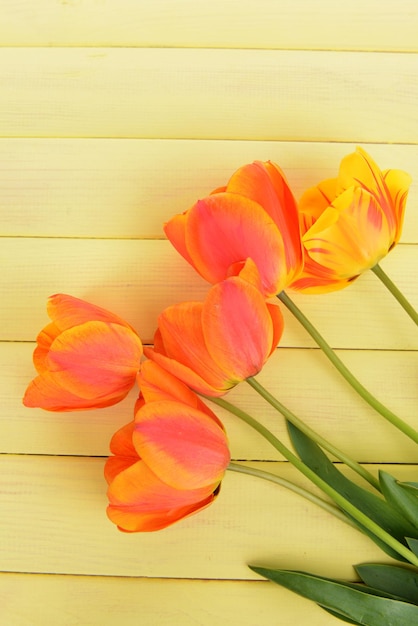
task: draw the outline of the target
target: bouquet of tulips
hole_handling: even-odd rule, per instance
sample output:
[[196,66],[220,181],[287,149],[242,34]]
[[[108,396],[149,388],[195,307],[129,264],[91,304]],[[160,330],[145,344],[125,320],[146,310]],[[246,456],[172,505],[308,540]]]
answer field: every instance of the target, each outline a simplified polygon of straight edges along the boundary
[[[110,406],[122,400],[136,383],[140,391],[131,422],[116,432],[110,443],[111,455],[105,465],[109,504],[106,514],[124,532],[158,531],[206,507],[216,499],[226,469],[252,474],[296,491],[364,533],[397,563],[357,565],[359,581],[347,582],[315,576],[308,573],[250,566],[255,572],[316,602],[336,617],[353,624],[405,626],[418,623],[418,483],[402,483],[383,470],[377,478],[310,427],[269,392],[255,377],[278,346],[284,325],[280,306],[288,308],[357,393],[389,422],[418,444],[418,432],[375,398],[351,372],[288,295],[287,289],[318,294],[344,288],[370,268],[390,291],[417,325],[418,314],[378,264],[399,240],[410,180],[409,174],[399,170],[382,171],[365,151],[359,148],[342,160],[338,175],[305,192],[297,204],[281,169],[272,162],[253,162],[236,171],[225,186],[215,190],[184,213],[173,217],[165,226],[165,234],[182,257],[210,284],[204,301],[173,304],[160,314],[152,348],[144,346],[135,329],[115,314],[71,296],[57,293],[47,303],[51,322],[39,333],[33,359],[39,375],[28,385],[23,404],[52,411],[71,411]],[[227,410],[261,434],[286,459],[325,494],[322,498],[274,475],[231,462],[227,434],[215,411],[217,405]],[[286,419],[293,450],[288,447],[260,422],[225,399],[228,390],[244,380]],[[350,467],[367,483],[364,487],[345,477],[330,460],[328,454]]]

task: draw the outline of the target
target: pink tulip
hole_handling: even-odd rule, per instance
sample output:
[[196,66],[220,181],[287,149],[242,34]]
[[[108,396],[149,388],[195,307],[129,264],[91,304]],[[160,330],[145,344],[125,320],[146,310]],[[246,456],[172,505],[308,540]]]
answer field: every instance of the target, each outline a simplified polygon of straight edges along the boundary
[[65,294],[56,294],[49,299],[47,309],[52,322],[41,331],[37,338],[37,345],[33,357],[34,364],[39,374],[29,385],[22,402],[29,407],[38,407],[53,411],[71,411],[104,407],[115,404],[124,398],[135,383],[135,379],[139,368],[142,354],[142,343],[134,329],[126,322],[114,314],[92,304]]
[[156,364],[148,361],[144,363],[137,380],[142,392],[136,408],[135,420],[118,431],[113,437],[111,443],[112,455],[106,463],[105,476],[109,484],[108,495],[109,501],[108,516],[122,531],[130,532],[159,530],[206,507],[213,502],[219,492],[221,481],[230,458],[227,440],[223,427],[218,419],[190,389]]
[[210,290],[204,302],[187,302],[169,307],[159,316],[158,329],[154,338],[154,349],[144,348],[145,355],[159,364],[197,392],[211,396],[220,396],[239,382],[258,373],[276,347],[283,331],[283,319],[280,310],[276,304],[267,303],[256,287],[240,277],[234,276],[214,285]]
[[214,284],[239,273],[247,259],[252,259],[260,273],[262,293],[267,297],[275,295],[296,279],[302,269],[303,257],[296,203],[280,167],[269,161],[265,162],[256,162],[242,167],[234,173],[227,185],[199,201],[187,211],[172,218],[165,226],[165,233],[175,248],[194,268],[207,281]]

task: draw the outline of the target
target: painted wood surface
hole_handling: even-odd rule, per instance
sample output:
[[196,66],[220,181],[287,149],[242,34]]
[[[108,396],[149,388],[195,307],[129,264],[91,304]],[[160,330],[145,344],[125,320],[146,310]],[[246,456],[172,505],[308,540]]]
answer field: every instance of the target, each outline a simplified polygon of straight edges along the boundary
[[[326,626],[341,623],[312,604],[257,578],[247,567],[248,562],[308,570],[329,576],[354,577],[353,563],[382,558],[377,548],[360,534],[290,492],[247,476],[227,473],[218,499],[212,507],[162,532],[144,535],[120,534],[107,519],[103,467],[111,434],[130,419],[135,393],[110,410],[57,414],[22,407],[21,396],[34,373],[31,357],[37,332],[48,322],[44,305],[50,293],[67,292],[115,311],[136,326],[144,341],[151,343],[159,311],[175,301],[203,298],[207,288],[164,239],[162,223],[220,185],[241,165],[256,159],[277,161],[284,170],[297,197],[313,183],[336,174],[340,159],[360,143],[383,168],[406,169],[413,178],[401,242],[381,265],[417,307],[418,199],[418,14],[414,0],[399,0],[395,5],[369,0],[346,3],[277,0],[214,2],[122,0],[41,0],[37,3],[2,1],[0,9],[0,490],[0,621],[8,626],[198,625],[260,626],[264,624]],[[286,327],[282,343],[259,377],[290,408],[377,474],[379,467],[394,471],[400,478],[417,480],[417,448],[358,399],[285,311]],[[319,297],[294,294],[294,298],[366,387],[417,428],[418,335],[411,321],[371,273],[342,292]],[[307,484],[263,440],[222,410],[234,459]],[[244,384],[232,391],[229,398],[265,420],[266,425],[286,442],[284,422]]]

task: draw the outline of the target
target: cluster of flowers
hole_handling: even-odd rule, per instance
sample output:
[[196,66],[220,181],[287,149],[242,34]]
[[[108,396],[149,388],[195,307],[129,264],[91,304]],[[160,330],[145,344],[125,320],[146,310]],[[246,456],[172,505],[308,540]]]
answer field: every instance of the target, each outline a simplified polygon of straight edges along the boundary
[[[399,241],[410,180],[408,173],[394,169],[382,171],[365,151],[359,148],[342,160],[338,175],[306,191],[297,204],[281,169],[272,162],[256,162],[239,168],[225,186],[217,189],[183,213],[172,218],[165,226],[166,235],[180,255],[211,285],[203,302],[185,302],[170,306],[160,314],[152,348],[144,346],[135,329],[115,314],[63,293],[50,297],[47,310],[52,321],[39,333],[33,359],[39,375],[28,385],[23,402],[27,407],[39,407],[52,411],[72,411],[105,407],[121,401],[137,382],[139,393],[132,420],[113,435],[104,474],[108,483],[108,516],[123,532],[157,531],[210,505],[218,494],[226,468],[232,468],[227,436],[220,420],[201,397],[225,407],[252,425],[256,421],[220,398],[239,382],[246,380],[284,415],[293,429],[293,446],[302,448],[305,435],[358,471],[380,493],[388,493],[396,509],[404,507],[406,520],[372,500],[377,517],[371,520],[346,498],[349,492],[361,507],[369,511],[372,495],[341,484],[339,476],[329,484],[307,466],[310,455],[329,477],[331,469],[312,445],[302,462],[261,425],[255,426],[288,459],[325,492],[361,530],[386,547],[386,551],[418,565],[418,551],[408,548],[406,537],[414,536],[418,509],[415,492],[407,503],[391,477],[381,475],[381,483],[306,426],[254,380],[280,341],[284,323],[278,299],[294,313],[355,390],[379,412],[418,443],[418,433],[378,402],[351,374],[284,292],[288,289],[310,293],[323,293],[344,288],[370,268],[388,287],[417,324],[417,314],[377,264]],[[394,514],[399,523],[398,538],[389,534]],[[255,569],[278,582],[277,576]],[[351,604],[363,611],[356,597]]]
[[367,153],[360,148],[343,159],[337,178],[326,180],[306,192],[297,205],[282,170],[272,162],[257,162],[241,167],[223,188],[219,188],[165,225],[165,233],[175,248],[211,286],[204,301],[175,304],[160,313],[153,348],[144,347],[135,329],[115,314],[64,293],[50,297],[47,310],[52,321],[39,334],[33,360],[39,375],[30,383],[24,397],[24,405],[55,411],[75,411],[110,406],[122,400],[137,382],[140,392],[134,411],[134,419],[114,434],[110,446],[112,454],[105,465],[109,501],[108,516],[118,527],[126,532],[159,530],[209,505],[216,497],[230,457],[226,433],[221,422],[198,395],[218,398],[239,382],[257,375],[278,345],[284,326],[278,302],[270,299],[288,288],[316,294],[344,288],[366,270],[374,267],[399,240],[410,177],[400,170],[381,171]]

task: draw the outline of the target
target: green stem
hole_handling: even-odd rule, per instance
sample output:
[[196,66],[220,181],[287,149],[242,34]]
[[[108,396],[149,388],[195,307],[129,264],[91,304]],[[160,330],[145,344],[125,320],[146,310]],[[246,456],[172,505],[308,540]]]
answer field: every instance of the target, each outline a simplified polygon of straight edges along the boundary
[[370,393],[351,372],[336,354],[332,348],[302,312],[294,303],[285,292],[281,292],[278,296],[281,301],[303,326],[328,358],[340,373],[358,394],[373,408],[382,416],[415,442],[418,443],[418,432],[395,414]]
[[370,268],[395,298],[415,323],[418,326],[418,313],[411,304],[383,270],[382,269],[378,263],[374,267]]
[[377,524],[329,485],[295,455],[272,433],[250,415],[226,401],[222,398],[210,397],[210,401],[226,409],[238,417],[252,427],[271,443],[272,446],[297,469],[319,488],[347,513],[365,527],[373,534],[414,565],[418,566],[418,558],[414,553],[384,530]]
[[340,509],[314,494],[290,481],[269,472],[248,466],[230,462],[227,468],[229,470],[254,476],[275,483],[292,491],[319,506],[326,511],[355,528],[358,528]]
[[264,388],[255,378],[248,378],[246,382],[261,396],[272,406],[277,410],[290,422],[320,446],[332,454],[361,476],[375,488],[380,492],[381,491],[379,481],[369,472],[362,466],[312,429],[308,426]]

